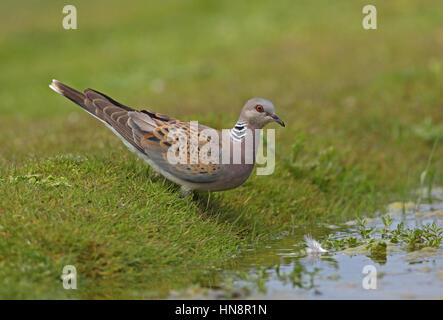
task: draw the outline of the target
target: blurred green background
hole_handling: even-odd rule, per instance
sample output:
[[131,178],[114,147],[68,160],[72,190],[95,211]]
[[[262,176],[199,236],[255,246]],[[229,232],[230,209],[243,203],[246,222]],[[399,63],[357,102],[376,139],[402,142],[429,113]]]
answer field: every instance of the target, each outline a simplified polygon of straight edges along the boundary
[[[165,297],[169,289],[197,284],[217,283],[217,275],[204,276],[199,266],[220,266],[246,244],[319,221],[337,221],[373,212],[393,198],[407,200],[412,189],[419,186],[421,173],[426,169],[433,145],[435,149],[424,184],[441,184],[443,118],[443,3],[439,0],[407,0],[371,1],[378,11],[378,30],[363,30],[362,25],[364,1],[129,1],[1,1],[0,10],[0,297],[53,298]],[[277,130],[277,172],[269,177],[253,176],[238,190],[211,195],[210,202],[191,204],[179,197],[175,186],[158,177],[125,148],[107,129],[71,102],[55,94],[47,85],[54,78],[80,90],[89,87],[105,93],[124,104],[172,115],[183,120],[194,120],[218,128],[232,128],[245,101],[254,96],[269,98],[288,127]],[[79,285],[85,288],[74,293],[62,289],[59,277],[64,264],[76,264],[82,275]],[[78,30],[64,30],[62,9],[68,3],[77,7]]]

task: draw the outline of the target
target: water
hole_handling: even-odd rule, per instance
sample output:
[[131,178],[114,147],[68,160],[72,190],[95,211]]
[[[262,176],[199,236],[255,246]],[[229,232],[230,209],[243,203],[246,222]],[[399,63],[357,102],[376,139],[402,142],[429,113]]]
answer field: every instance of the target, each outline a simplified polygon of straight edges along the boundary
[[[303,237],[310,230],[300,230],[296,234],[271,241],[262,247],[249,249],[233,262],[233,270],[221,271],[223,280],[221,287],[207,291],[202,297],[219,299],[230,298],[283,299],[443,299],[443,245],[433,248],[428,247],[412,251],[405,249],[405,245],[388,244],[385,256],[372,256],[364,246],[339,250],[334,249],[327,253],[314,255],[306,253]],[[432,191],[432,197],[424,200],[417,211],[415,203],[392,203],[387,210],[393,222],[389,229],[395,229],[402,221],[406,227],[423,229],[426,224],[434,223],[441,228],[443,224],[443,188]],[[328,234],[332,234],[331,240],[338,240],[351,237],[362,238],[355,220],[341,225],[317,226],[313,237],[322,242]],[[365,289],[363,284],[365,275],[362,271],[366,265],[376,271],[376,289]],[[367,219],[367,227],[384,228],[380,213],[375,219]],[[373,285],[373,280],[365,282]]]

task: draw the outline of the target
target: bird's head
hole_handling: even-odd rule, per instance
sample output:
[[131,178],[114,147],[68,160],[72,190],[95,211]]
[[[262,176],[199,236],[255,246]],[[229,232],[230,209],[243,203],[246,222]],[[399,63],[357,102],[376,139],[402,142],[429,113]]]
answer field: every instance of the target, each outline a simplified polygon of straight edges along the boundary
[[284,122],[276,115],[274,106],[271,101],[261,98],[254,98],[247,101],[242,110],[239,120],[244,121],[256,128],[260,129],[270,122],[275,122],[279,124],[283,127],[285,127]]

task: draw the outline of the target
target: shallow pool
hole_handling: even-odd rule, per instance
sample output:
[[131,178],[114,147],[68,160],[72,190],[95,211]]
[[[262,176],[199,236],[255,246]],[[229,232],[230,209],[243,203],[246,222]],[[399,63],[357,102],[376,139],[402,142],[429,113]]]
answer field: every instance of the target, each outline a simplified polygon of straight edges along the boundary
[[382,229],[386,227],[382,219],[388,215],[392,220],[387,230],[395,230],[401,222],[404,229],[417,230],[427,229],[425,225],[435,223],[437,228],[441,228],[443,220],[443,188],[433,190],[431,196],[424,197],[420,206],[413,202],[403,203],[396,202],[389,205],[385,213],[378,214],[376,218],[366,219],[366,230],[374,229],[369,237],[375,240],[383,240],[387,244],[385,254],[373,255],[366,245],[352,245],[341,248],[331,247],[328,253],[318,254],[307,254],[304,236],[310,233],[324,246],[334,241],[359,241],[363,239],[361,228],[357,221],[350,221],[341,225],[321,225],[311,229],[300,229],[295,234],[271,241],[257,248],[252,247],[244,252],[232,262],[232,269],[220,271],[223,281],[220,287],[207,290],[198,298],[214,298],[218,299],[233,298],[284,299],[443,299],[443,245],[433,247],[427,246],[413,250],[399,243],[391,243],[389,239],[381,239]]

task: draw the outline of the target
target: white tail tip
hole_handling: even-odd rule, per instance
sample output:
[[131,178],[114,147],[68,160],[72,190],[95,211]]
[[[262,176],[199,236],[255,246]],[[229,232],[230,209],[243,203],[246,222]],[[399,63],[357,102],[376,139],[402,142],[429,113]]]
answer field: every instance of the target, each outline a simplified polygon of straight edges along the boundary
[[57,85],[58,81],[54,79],[53,79],[51,84],[49,86],[51,89],[60,94],[62,94],[61,90],[57,87]]

